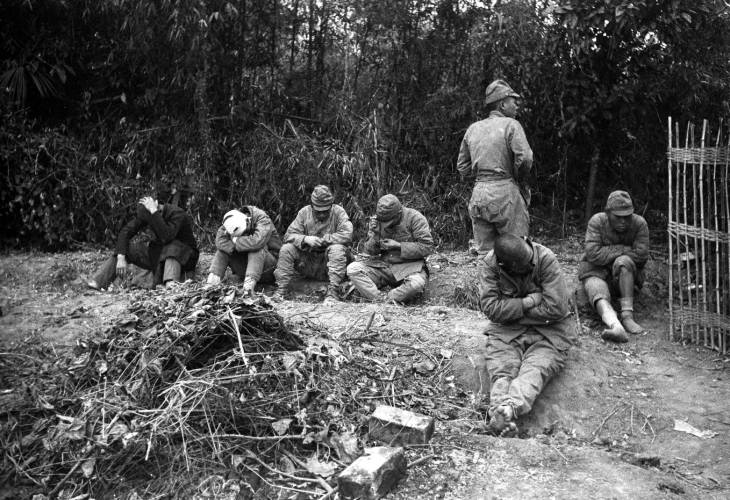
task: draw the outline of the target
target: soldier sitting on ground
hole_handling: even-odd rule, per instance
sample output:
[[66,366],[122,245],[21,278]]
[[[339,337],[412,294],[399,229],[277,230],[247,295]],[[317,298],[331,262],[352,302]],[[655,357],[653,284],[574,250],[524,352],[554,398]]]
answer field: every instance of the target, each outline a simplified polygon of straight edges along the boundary
[[493,250],[486,255],[480,273],[480,306],[490,321],[487,329],[486,362],[491,381],[490,402],[488,413],[490,431],[496,435],[508,436],[517,433],[516,419],[530,411],[535,400],[548,382],[564,366],[569,348],[573,342],[573,324],[569,317],[569,295],[560,266],[553,252],[541,245],[510,234],[502,234],[496,238]]
[[223,222],[217,231],[215,243],[216,247],[216,252],[211,263],[207,280],[207,284],[218,284],[225,275],[226,270],[229,266],[235,275],[243,278],[243,290],[245,294],[252,294],[258,282],[274,283],[274,272],[277,262],[277,256],[282,244],[280,236],[266,212],[254,206],[245,206],[240,210],[231,210],[224,215]]
[[[592,216],[588,224],[585,239],[585,253],[579,266],[579,276],[591,304],[596,310],[607,327],[602,334],[603,339],[614,342],[628,342],[627,332],[634,334],[641,333],[644,329],[634,321],[633,314],[635,292],[641,289],[644,279],[644,267],[648,259],[649,239],[648,225],[643,217],[634,213],[633,203],[628,193],[624,191],[614,191],[609,195],[605,210]],[[611,303],[611,295],[618,295],[620,306],[620,321]]]
[[[354,286],[365,299],[373,301],[385,301],[389,300],[401,303],[410,300],[424,291],[428,280],[428,271],[425,259],[435,249],[427,219],[417,210],[402,206],[397,197],[391,194],[387,194],[379,199],[376,209],[376,216],[370,219],[367,238],[364,245],[365,251],[371,257],[350,264],[347,269],[347,274]],[[395,288],[386,294],[378,289],[387,285]]]
[[345,280],[349,249],[352,242],[353,226],[343,206],[333,203],[334,198],[329,188],[320,184],[314,188],[310,198],[311,204],[302,208],[288,228],[279,255],[279,260],[274,273],[276,278],[277,288],[274,298],[280,300],[287,296],[290,283],[297,271],[305,277],[329,281],[324,303],[333,303],[339,301],[338,286]]
[[153,273],[155,284],[163,283],[168,284],[181,280],[183,271],[194,271],[199,257],[199,253],[193,232],[191,218],[182,208],[169,204],[159,204],[156,199],[148,196],[142,198],[136,208],[136,216],[121,229],[116,246],[116,256],[111,256],[88,283],[89,287],[96,289],[106,289],[117,276],[125,277],[128,263],[134,264]]

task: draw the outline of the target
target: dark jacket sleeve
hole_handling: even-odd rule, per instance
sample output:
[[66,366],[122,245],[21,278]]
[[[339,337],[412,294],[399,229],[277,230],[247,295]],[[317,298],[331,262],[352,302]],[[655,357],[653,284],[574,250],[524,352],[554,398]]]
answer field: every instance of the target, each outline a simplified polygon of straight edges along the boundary
[[170,213],[168,219],[164,219],[162,215],[162,210],[157,210],[154,214],[150,214],[147,218],[147,222],[152,229],[159,240],[164,244],[170,243],[176,238],[181,228],[186,223],[187,214],[182,210],[173,209]]
[[625,255],[629,256],[637,265],[642,266],[647,262],[649,254],[649,233],[648,226],[645,219],[637,215],[635,219],[638,226],[635,238],[631,250],[625,252]]
[[241,252],[247,252],[259,250],[266,247],[274,229],[273,223],[267,214],[264,211],[251,207],[252,217],[252,222],[254,225],[254,231],[252,234],[238,237],[235,244],[235,250]]
[[489,254],[485,260],[486,265],[480,267],[480,276],[479,280],[480,290],[480,302],[481,308],[484,313],[492,322],[502,324],[508,324],[520,320],[524,315],[521,298],[509,297],[503,297],[499,285],[500,270],[496,263],[493,254]]
[[616,258],[626,253],[627,249],[626,245],[603,245],[601,220],[604,216],[600,213],[594,215],[589,221],[585,238],[585,260],[595,265],[604,266],[611,265]]
[[409,222],[411,234],[415,241],[409,242],[401,242],[400,254],[401,258],[408,260],[415,260],[426,257],[432,253],[434,249],[434,244],[427,219],[421,213],[414,210],[411,212],[412,218]]
[[344,208],[338,206],[336,209],[333,204],[332,211],[332,216],[336,217],[335,226],[335,232],[324,235],[322,239],[328,243],[335,244],[349,245],[352,243],[353,235],[353,225],[349,218],[349,217]]
[[228,254],[230,254],[235,250],[233,242],[230,235],[226,232],[225,228],[222,224],[218,229],[216,234],[215,245],[217,249],[222,251]]
[[137,216],[132,221],[128,222],[121,230],[118,236],[116,247],[116,253],[119,255],[126,255],[128,251],[129,240],[136,235],[139,231],[148,224]]
[[527,310],[524,319],[520,322],[523,324],[541,324],[550,323],[561,320],[567,316],[569,312],[568,297],[567,287],[558,261],[554,254],[548,249],[544,249],[544,253],[540,260],[539,281],[542,288],[542,300],[540,304]]

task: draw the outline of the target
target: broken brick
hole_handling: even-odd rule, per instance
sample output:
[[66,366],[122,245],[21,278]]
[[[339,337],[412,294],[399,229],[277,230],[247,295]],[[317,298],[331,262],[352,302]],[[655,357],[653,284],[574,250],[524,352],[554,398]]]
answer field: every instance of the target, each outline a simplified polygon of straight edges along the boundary
[[406,473],[407,465],[403,447],[382,447],[365,448],[365,454],[359,458],[338,475],[338,484],[340,493],[343,498],[351,498],[374,499],[379,498],[386,494]]
[[434,432],[434,418],[393,407],[383,405],[376,408],[369,420],[369,434],[371,439],[379,441],[389,445],[427,444]]

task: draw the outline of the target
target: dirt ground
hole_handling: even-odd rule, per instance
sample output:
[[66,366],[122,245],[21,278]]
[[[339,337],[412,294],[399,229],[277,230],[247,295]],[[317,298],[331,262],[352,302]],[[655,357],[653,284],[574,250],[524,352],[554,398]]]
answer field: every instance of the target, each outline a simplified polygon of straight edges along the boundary
[[[418,303],[407,307],[346,302],[331,307],[317,302],[317,285],[300,287],[298,298],[276,306],[291,326],[300,321],[318,322],[336,336],[353,329],[363,329],[372,318],[369,331],[406,344],[453,352],[447,372],[452,375],[439,383],[453,383],[463,396],[459,409],[436,401],[437,429],[431,444],[419,452],[428,458],[412,468],[387,499],[575,498],[730,498],[730,435],[728,359],[711,350],[668,342],[665,271],[662,251],[652,251],[648,282],[638,302],[637,315],[648,331],[619,346],[602,342],[598,320],[581,307],[579,343],[571,349],[566,369],[551,382],[529,415],[520,422],[521,438],[503,439],[484,435],[480,391],[488,393],[488,379],[483,360],[485,316],[467,306],[473,299],[478,260],[462,252],[439,253],[430,258],[431,281],[427,295]],[[127,306],[140,291],[121,289],[95,293],[84,288],[85,278],[105,257],[99,250],[58,254],[14,253],[0,255],[0,349],[18,342],[43,341],[59,349],[72,347],[77,339],[125,315]],[[560,258],[567,278],[574,285],[581,245],[578,241],[547,242]],[[678,420],[706,432],[702,438],[673,428]],[[198,268],[197,277],[202,280],[210,256],[205,254]]]

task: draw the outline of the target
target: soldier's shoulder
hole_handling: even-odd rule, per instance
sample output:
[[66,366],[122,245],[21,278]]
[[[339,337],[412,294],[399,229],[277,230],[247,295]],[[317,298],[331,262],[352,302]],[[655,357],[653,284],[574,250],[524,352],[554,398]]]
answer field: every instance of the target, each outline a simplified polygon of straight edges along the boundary
[[306,205],[299,209],[299,210],[297,214],[298,218],[300,216],[305,216],[311,213],[312,209],[311,205]]
[[331,209],[333,213],[339,215],[343,215],[347,217],[349,217],[344,207],[338,204],[333,204]]
[[608,215],[604,212],[599,212],[590,217],[588,224],[590,226],[602,226],[608,222]]
[[554,251],[550,248],[542,244],[533,242],[533,246],[534,246],[539,256],[544,259],[557,259]]
[[410,207],[403,207],[403,211],[404,215],[410,218],[416,218],[420,219],[421,218],[426,219],[426,218],[423,213],[419,211],[420,210]]
[[632,213],[632,219],[637,227],[646,226],[648,227],[648,223],[644,217],[638,214],[634,213],[633,215]]

